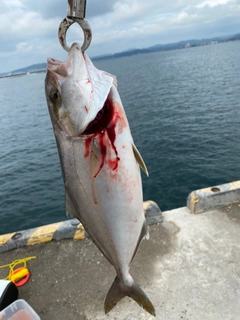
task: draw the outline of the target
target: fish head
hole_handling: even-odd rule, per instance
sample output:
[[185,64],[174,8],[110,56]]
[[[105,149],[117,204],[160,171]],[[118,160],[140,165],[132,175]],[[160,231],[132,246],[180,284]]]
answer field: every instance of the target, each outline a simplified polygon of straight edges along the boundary
[[66,62],[63,62],[50,58],[47,64],[47,72],[45,84],[46,97],[51,118],[54,128],[57,126],[60,130],[65,131],[68,136],[76,137],[82,134],[91,122],[96,118],[98,113],[103,107],[114,81],[114,76],[111,75],[103,71],[96,69],[86,54],[81,51],[81,47],[76,43],[74,43],[69,52]]

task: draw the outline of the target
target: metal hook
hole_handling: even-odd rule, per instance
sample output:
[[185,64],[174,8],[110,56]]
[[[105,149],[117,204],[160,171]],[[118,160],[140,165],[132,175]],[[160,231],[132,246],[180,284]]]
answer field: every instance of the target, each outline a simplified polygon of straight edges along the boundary
[[60,43],[65,50],[68,51],[70,50],[66,42],[66,33],[69,27],[75,22],[79,24],[83,31],[84,35],[84,41],[82,47],[82,52],[84,52],[89,46],[91,42],[92,36],[92,34],[91,29],[89,23],[84,19],[85,17],[86,5],[86,0],[68,0],[68,9],[67,16],[60,24],[58,32],[58,35]]

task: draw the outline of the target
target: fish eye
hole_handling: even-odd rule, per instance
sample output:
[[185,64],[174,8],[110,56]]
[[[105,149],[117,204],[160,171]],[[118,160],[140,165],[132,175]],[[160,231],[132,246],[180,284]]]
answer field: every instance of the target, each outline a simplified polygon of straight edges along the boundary
[[58,93],[56,91],[54,94],[53,92],[52,98],[55,100],[57,100],[59,97]]
[[59,106],[61,102],[61,98],[59,90],[56,89],[52,89],[50,93],[50,100],[55,104],[53,105]]

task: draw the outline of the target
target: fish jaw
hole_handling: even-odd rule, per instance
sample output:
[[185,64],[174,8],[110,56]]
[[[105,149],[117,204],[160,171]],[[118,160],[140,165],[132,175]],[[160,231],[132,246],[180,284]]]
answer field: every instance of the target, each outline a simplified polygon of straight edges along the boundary
[[[47,100],[51,117],[69,136],[78,136],[82,134],[89,124],[91,122],[95,119],[98,113],[103,107],[114,81],[114,77],[103,71],[96,69],[86,54],[81,52],[81,47],[76,43],[74,43],[71,48],[66,62],[61,62],[54,59],[48,59],[47,70],[48,70],[45,84]],[[61,101],[56,108],[56,106],[51,98],[51,93],[56,92],[58,93]]]

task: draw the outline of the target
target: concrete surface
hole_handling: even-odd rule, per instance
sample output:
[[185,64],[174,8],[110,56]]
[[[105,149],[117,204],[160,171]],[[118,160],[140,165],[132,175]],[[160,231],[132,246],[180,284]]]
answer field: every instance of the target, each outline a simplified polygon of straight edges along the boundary
[[[164,222],[150,226],[150,241],[144,240],[141,245],[130,270],[134,278],[147,294],[155,306],[157,315],[155,319],[169,320],[173,319],[194,320],[240,320],[240,208],[237,204],[231,206],[197,215],[191,214],[189,210],[185,207],[163,213]],[[27,301],[39,315],[42,320],[102,320],[106,319],[113,320],[121,319],[128,320],[154,319],[129,298],[124,298],[108,315],[104,315],[103,302],[115,276],[114,270],[100,253],[90,239],[76,241],[72,240],[55,241],[5,252],[0,255],[1,264],[6,264],[18,258],[36,255],[37,259],[27,262],[31,273],[31,278],[27,284],[19,289],[19,297]],[[0,278],[6,277],[6,271],[0,269]]]

